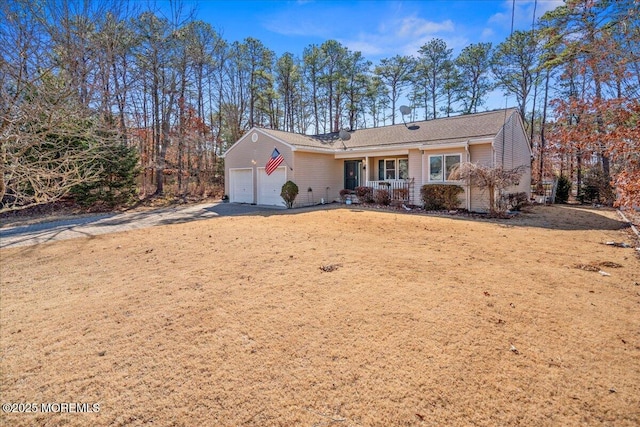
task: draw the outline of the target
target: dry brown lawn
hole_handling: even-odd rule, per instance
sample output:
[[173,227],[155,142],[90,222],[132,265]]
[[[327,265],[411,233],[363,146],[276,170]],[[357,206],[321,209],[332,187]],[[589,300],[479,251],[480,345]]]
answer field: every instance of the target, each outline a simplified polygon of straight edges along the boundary
[[343,209],[254,216],[227,217],[1,251],[1,402],[61,402],[100,403],[98,414],[1,414],[0,424],[15,426],[214,426],[331,426],[582,425],[635,426],[640,425],[640,262],[634,249],[604,245],[605,241],[636,243],[613,211],[559,207],[541,207],[510,221],[487,221]]

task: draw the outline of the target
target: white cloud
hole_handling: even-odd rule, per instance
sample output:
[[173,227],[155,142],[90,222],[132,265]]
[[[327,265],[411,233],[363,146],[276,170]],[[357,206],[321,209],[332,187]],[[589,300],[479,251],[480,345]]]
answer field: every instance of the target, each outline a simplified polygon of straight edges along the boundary
[[481,38],[484,39],[488,39],[492,38],[495,34],[495,31],[491,28],[484,28],[481,34]]
[[[270,31],[281,35],[299,37],[314,37],[320,40],[335,39],[353,51],[359,51],[374,62],[377,58],[398,55],[417,55],[417,51],[423,44],[436,37],[441,38],[448,42],[447,37],[454,35],[455,27],[454,22],[447,17],[440,20],[425,20],[417,10],[407,10],[407,8],[415,9],[414,4],[401,2],[378,3],[373,6],[366,2],[355,8],[345,3],[332,4],[330,8],[324,3],[317,2],[313,4],[298,3],[298,7],[288,8],[263,17],[263,26]],[[373,8],[377,13],[368,13]]]
[[502,25],[507,22],[509,18],[508,18],[506,14],[501,12],[498,12],[491,16],[488,21],[489,24],[498,24]]
[[[449,44],[449,39],[455,28],[454,22],[449,19],[439,22],[426,20],[414,15],[409,17],[383,19],[374,25],[375,31],[362,31],[356,36],[350,39],[344,38],[339,41],[353,51],[360,51],[366,56],[372,56],[417,55],[419,48],[433,38],[441,38]],[[453,39],[454,44],[459,44],[459,40]]]
[[348,41],[350,40],[339,40],[342,45],[346,46],[350,50],[354,52],[361,52],[365,57],[382,55],[386,53],[383,48],[379,45],[369,41],[359,40]]
[[[545,13],[565,4],[565,0],[548,0],[544,1],[538,1],[536,11],[536,18],[540,17]],[[529,0],[529,4],[533,1]]]
[[414,16],[400,20],[398,33],[396,34],[400,37],[415,37],[427,35],[431,35],[443,32],[450,32],[454,30],[454,23],[450,20],[446,20],[442,22],[436,22],[430,21]]
[[[332,39],[337,40],[352,51],[361,51],[365,57],[375,62],[379,58],[397,55],[417,55],[419,48],[434,38],[442,38],[453,51],[455,55],[471,42],[487,41],[501,42],[511,30],[512,0],[504,0],[491,6],[496,13],[487,18],[465,19],[465,13],[472,13],[461,8],[462,3],[457,3],[455,7],[441,7],[447,2],[439,2],[435,5],[426,6],[417,2],[360,2],[355,6],[350,3],[318,2],[299,0],[294,7],[286,8],[262,15],[262,26],[274,33],[298,39],[311,38],[311,43]],[[515,0],[514,29],[531,29],[534,5],[536,18],[562,4],[561,0],[533,0]]]
[[539,0],[519,0],[515,1],[515,8],[513,0],[504,0],[502,4],[503,11],[493,14],[488,20],[488,24],[493,25],[498,25],[505,29],[510,29],[512,17],[513,13],[514,29],[526,29],[530,28],[534,19],[534,11],[536,20],[547,12],[556,8],[564,4],[564,0],[547,0],[543,1]]

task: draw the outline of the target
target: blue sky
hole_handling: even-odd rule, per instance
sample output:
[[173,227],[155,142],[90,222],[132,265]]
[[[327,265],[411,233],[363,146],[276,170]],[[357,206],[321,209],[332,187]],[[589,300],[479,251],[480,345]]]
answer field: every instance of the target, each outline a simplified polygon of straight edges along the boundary
[[[196,18],[209,22],[228,42],[241,41],[248,37],[256,38],[280,55],[287,51],[301,57],[304,48],[311,44],[320,44],[329,39],[335,39],[353,51],[361,51],[366,58],[376,63],[379,59],[398,55],[415,55],[420,46],[433,38],[442,38],[457,53],[470,43],[485,42],[499,43],[507,37],[510,31],[512,0],[464,0],[363,1],[301,0],[296,1],[274,0],[269,1],[247,0],[225,1],[187,0],[183,2],[186,9],[196,7]],[[515,0],[514,29],[531,29],[535,0]],[[562,0],[537,0],[536,17],[562,4]]]
[[[241,41],[248,37],[256,38],[279,56],[287,51],[301,58],[304,48],[312,44],[320,45],[326,40],[335,39],[352,51],[359,51],[375,65],[381,59],[399,55],[416,55],[420,47],[433,38],[443,38],[456,56],[468,44],[482,42],[492,42],[494,46],[508,38],[511,27],[513,0],[416,0],[394,1],[370,0],[358,1],[316,0],[237,0],[233,1],[211,0],[182,0],[184,11],[194,10],[194,18],[209,22],[228,42]],[[514,11],[514,29],[530,30],[535,9],[536,18],[564,3],[560,0],[516,0]],[[489,94],[484,108],[491,109],[515,106],[515,98],[505,98],[503,91],[496,90]],[[158,5],[165,7],[169,5],[169,0],[158,0]]]

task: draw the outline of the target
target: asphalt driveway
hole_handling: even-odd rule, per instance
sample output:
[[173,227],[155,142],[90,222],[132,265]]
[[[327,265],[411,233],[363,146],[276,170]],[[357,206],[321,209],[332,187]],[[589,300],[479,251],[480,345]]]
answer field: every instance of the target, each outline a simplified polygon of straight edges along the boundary
[[4,248],[33,245],[53,241],[70,239],[151,227],[161,225],[173,224],[224,216],[249,215],[267,215],[277,213],[284,213],[285,208],[216,202],[212,203],[175,207],[142,212],[98,214],[28,225],[0,228],[0,248]]

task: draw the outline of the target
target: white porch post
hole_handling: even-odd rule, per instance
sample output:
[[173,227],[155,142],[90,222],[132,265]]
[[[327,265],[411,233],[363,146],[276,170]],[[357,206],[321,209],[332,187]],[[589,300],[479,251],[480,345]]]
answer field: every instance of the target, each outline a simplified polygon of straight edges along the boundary
[[367,186],[369,185],[369,156],[365,156],[365,165],[364,169],[365,181],[364,185]]

